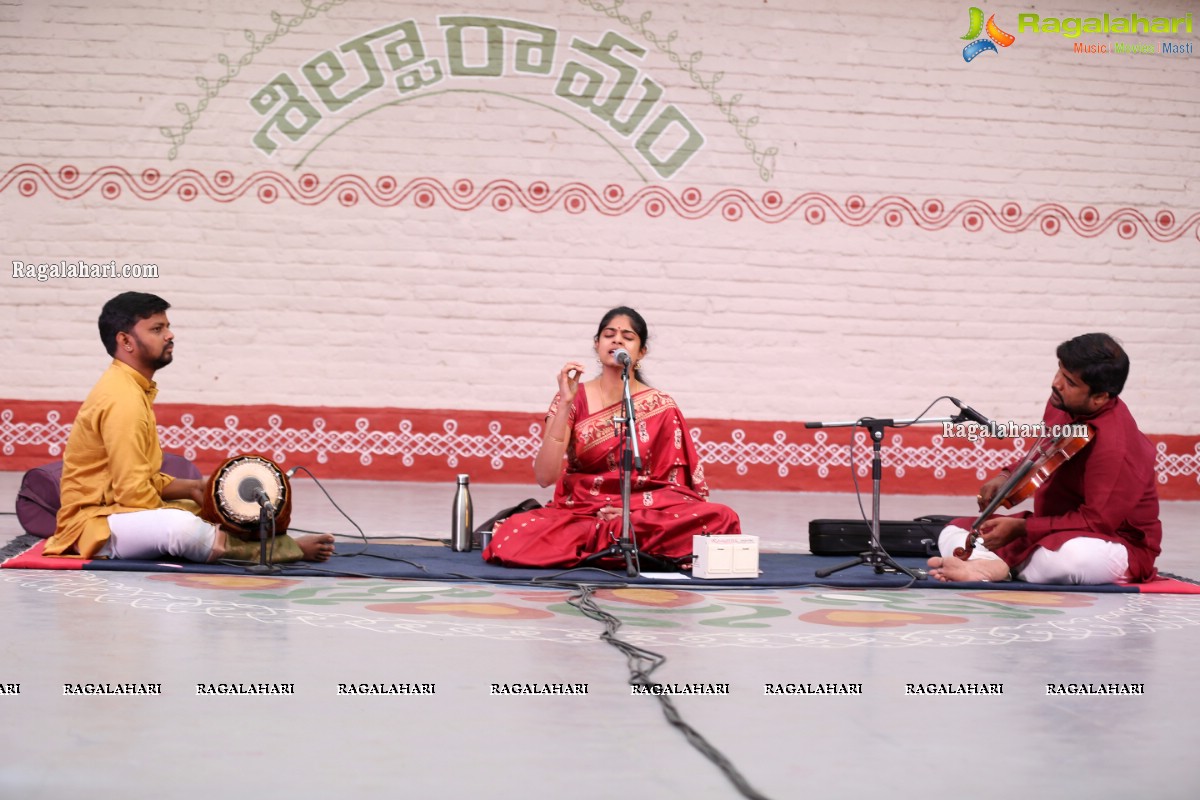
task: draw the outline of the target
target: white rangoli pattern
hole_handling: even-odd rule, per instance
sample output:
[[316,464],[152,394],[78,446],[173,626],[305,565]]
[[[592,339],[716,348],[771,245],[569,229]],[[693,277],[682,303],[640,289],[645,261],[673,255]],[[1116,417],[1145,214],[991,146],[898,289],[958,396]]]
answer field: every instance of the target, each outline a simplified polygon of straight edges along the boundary
[[[222,426],[196,425],[194,415],[185,413],[178,424],[159,424],[161,446],[195,461],[198,456],[230,457],[250,452],[264,454],[283,464],[297,456],[311,456],[324,465],[331,455],[355,455],[362,466],[370,466],[376,458],[397,459],[405,467],[413,467],[419,459],[435,459],[454,469],[464,460],[481,460],[497,471],[512,463],[527,464],[535,458],[542,440],[541,424],[530,424],[527,433],[505,433],[501,421],[489,421],[486,433],[463,433],[456,418],[443,419],[440,430],[419,431],[411,420],[403,419],[393,429],[375,428],[368,417],[357,417],[351,430],[334,430],[322,416],[313,416],[307,426],[285,426],[283,414],[270,414],[266,426],[245,426],[235,414],[226,417]],[[695,427],[691,433],[702,463],[732,466],[738,475],[746,475],[752,467],[771,467],[782,478],[794,470],[811,470],[824,479],[832,469],[852,467],[862,478],[869,474],[871,450],[866,433],[856,433],[854,448],[830,441],[827,432],[817,431],[810,441],[789,441],[787,432],[777,429],[768,441],[752,441],[740,427],[731,429],[728,440],[701,438],[703,430]],[[906,444],[900,433],[887,437],[881,451],[885,470],[899,478],[914,469],[929,470],[934,479],[943,480],[951,473],[970,472],[979,481],[1024,454],[1028,441],[1014,437],[1004,448],[986,447],[981,440],[961,447],[935,435],[928,444]],[[18,421],[12,408],[0,411],[0,454],[13,457],[18,448],[43,452],[49,458],[60,458],[71,425],[62,421],[60,411],[46,411],[44,421]],[[1200,443],[1194,444],[1191,452],[1170,452],[1165,441],[1156,443],[1158,482],[1163,485],[1173,478],[1191,479],[1200,485]]]

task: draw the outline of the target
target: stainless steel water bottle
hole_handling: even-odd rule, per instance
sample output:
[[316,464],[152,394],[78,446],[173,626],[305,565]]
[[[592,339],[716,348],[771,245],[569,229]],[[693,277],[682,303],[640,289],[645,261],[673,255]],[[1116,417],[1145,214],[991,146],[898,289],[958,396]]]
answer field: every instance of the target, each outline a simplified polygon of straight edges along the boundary
[[451,535],[451,550],[458,552],[464,552],[472,550],[473,510],[469,487],[469,476],[461,473],[457,478],[457,483],[453,506],[453,511]]

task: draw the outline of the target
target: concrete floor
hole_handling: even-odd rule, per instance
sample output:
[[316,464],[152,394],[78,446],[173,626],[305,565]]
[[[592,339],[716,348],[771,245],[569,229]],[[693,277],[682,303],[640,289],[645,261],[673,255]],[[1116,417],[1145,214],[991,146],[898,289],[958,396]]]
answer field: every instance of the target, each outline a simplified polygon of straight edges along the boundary
[[[562,589],[408,581],[0,570],[0,685],[20,684],[20,694],[0,694],[0,798],[367,797],[377,795],[440,798],[734,798],[734,787],[666,722],[654,698],[631,696],[624,656],[598,639],[602,626],[573,612]],[[729,683],[729,695],[674,698],[679,711],[768,798],[864,798],[1192,798],[1200,796],[1200,765],[1188,727],[1200,703],[1192,666],[1200,660],[1200,596],[919,590],[855,592],[807,589],[697,592],[691,585],[680,589],[608,589],[598,595],[602,607],[624,620],[623,637],[668,657],[655,679],[668,683]],[[453,486],[329,481],[326,487],[367,532],[447,536]],[[715,492],[771,550],[805,551],[809,518],[857,516],[852,495]],[[1164,503],[1165,545],[1159,569],[1200,579],[1200,503]],[[296,479],[294,527],[351,531],[310,481]],[[969,498],[884,496],[883,517],[900,520],[926,513],[970,514]],[[478,519],[529,496],[548,499],[548,492],[524,486],[473,486]],[[1144,683],[1142,696],[1047,696],[1046,683]],[[587,683],[586,696],[494,696],[492,683]],[[161,683],[155,696],[66,696],[64,683]],[[907,683],[1003,683],[1003,695],[918,696],[905,693]],[[198,695],[197,683],[295,684],[293,696]],[[862,695],[765,695],[767,683],[862,684]],[[338,695],[341,683],[435,684],[435,695]],[[0,497],[14,497],[20,475],[0,472]],[[14,516],[0,516],[0,544],[20,533]]]

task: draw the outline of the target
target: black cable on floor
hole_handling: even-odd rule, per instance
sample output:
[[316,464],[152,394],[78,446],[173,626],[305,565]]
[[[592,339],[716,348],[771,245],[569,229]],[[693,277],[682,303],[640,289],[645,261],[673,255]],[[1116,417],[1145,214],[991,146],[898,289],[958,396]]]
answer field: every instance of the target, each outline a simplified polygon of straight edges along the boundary
[[[363,535],[329,532],[334,537],[355,539],[362,541],[382,541],[386,543],[401,543],[394,541],[399,539],[440,543],[448,547],[450,542],[447,538],[419,536],[399,533],[392,534]],[[301,528],[292,526],[288,529],[290,533],[294,532],[306,534],[322,534],[327,532]]]
[[312,472],[306,466],[298,465],[288,471],[292,476],[297,471],[302,471],[308,475],[323,493],[329,501],[354,527],[358,532],[358,537],[351,537],[361,539],[363,543],[363,549],[357,553],[343,554],[350,556],[357,555],[365,552],[369,546],[369,542],[365,533],[362,529],[333,499],[330,494]]
[[[470,582],[511,583],[542,586],[564,585],[578,592],[566,601],[585,617],[602,623],[606,629],[599,635],[602,640],[625,654],[630,672],[629,685],[646,687],[659,703],[667,722],[680,731],[691,745],[721,770],[742,796],[753,800],[770,800],[766,796],[754,789],[731,762],[698,731],[685,721],[669,695],[654,690],[661,685],[651,680],[652,673],[666,662],[666,657],[623,640],[617,635],[622,623],[620,619],[600,608],[595,602],[593,596],[596,585],[558,580],[560,576],[573,571],[584,569],[613,574],[597,567],[585,567],[560,572],[543,579],[509,581],[473,578],[469,576],[453,576]],[[369,540],[362,528],[340,508],[312,472],[305,467],[299,466],[317,485],[333,505],[358,531],[364,547],[359,552],[345,555],[369,555],[408,564],[429,572],[424,566],[408,560],[365,553],[369,547]],[[317,567],[310,563],[293,568],[349,577],[378,577],[336,569]]]
[[593,594],[596,587],[588,584],[577,584],[578,593],[568,599],[568,603],[586,617],[604,624],[605,630],[600,634],[600,638],[624,654],[630,671],[629,685],[647,687],[660,704],[667,720],[672,726],[681,731],[689,743],[723,772],[741,795],[752,800],[769,800],[766,796],[756,790],[724,755],[694,728],[683,720],[682,716],[669,696],[654,689],[660,685],[651,679],[652,673],[666,662],[666,657],[620,639],[617,634],[622,624],[620,619],[600,608],[594,601]]
[[[604,624],[605,629],[600,635],[601,639],[625,654],[630,672],[629,685],[647,687],[651,695],[657,699],[669,724],[681,731],[688,742],[722,771],[740,793],[751,800],[770,800],[766,796],[754,789],[729,760],[699,732],[685,721],[670,697],[654,690],[660,685],[651,679],[652,673],[666,662],[666,657],[622,640],[617,634],[622,624],[620,619],[600,608],[593,599],[594,585],[558,580],[559,576],[577,570],[566,570],[543,579],[506,581],[502,580],[474,578],[466,575],[447,576],[470,582],[511,583],[543,587],[564,586],[578,592],[566,601],[585,617]],[[292,565],[293,569],[346,577],[376,578],[380,577],[338,569],[324,568],[307,563]],[[427,567],[405,559],[376,556],[384,559],[402,562],[428,572]],[[288,574],[288,566],[280,565],[277,574]],[[616,574],[594,567],[576,569],[587,569],[608,574]],[[363,533],[364,549],[355,555],[364,554],[369,545]],[[620,588],[620,583],[604,588]],[[362,529],[350,520],[361,533]]]

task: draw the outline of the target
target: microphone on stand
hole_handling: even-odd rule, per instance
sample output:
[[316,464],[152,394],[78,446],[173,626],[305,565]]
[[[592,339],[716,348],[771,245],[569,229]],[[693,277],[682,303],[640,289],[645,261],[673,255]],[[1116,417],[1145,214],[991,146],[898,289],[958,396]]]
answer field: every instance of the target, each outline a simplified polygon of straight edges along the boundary
[[274,516],[275,510],[273,505],[268,495],[261,488],[254,491],[254,498],[261,508],[265,509],[270,516]]
[[631,365],[631,357],[627,350],[623,348],[618,348],[614,353],[614,358],[627,372]]
[[237,490],[240,498],[247,502],[255,502],[262,508],[266,510],[274,516],[275,510],[270,498],[264,490],[262,483],[256,478],[251,476],[246,478],[238,484]]
[[965,419],[969,420],[987,428],[996,431],[1000,430],[999,426],[994,422],[973,408],[954,397],[948,397],[960,411],[960,416]]

